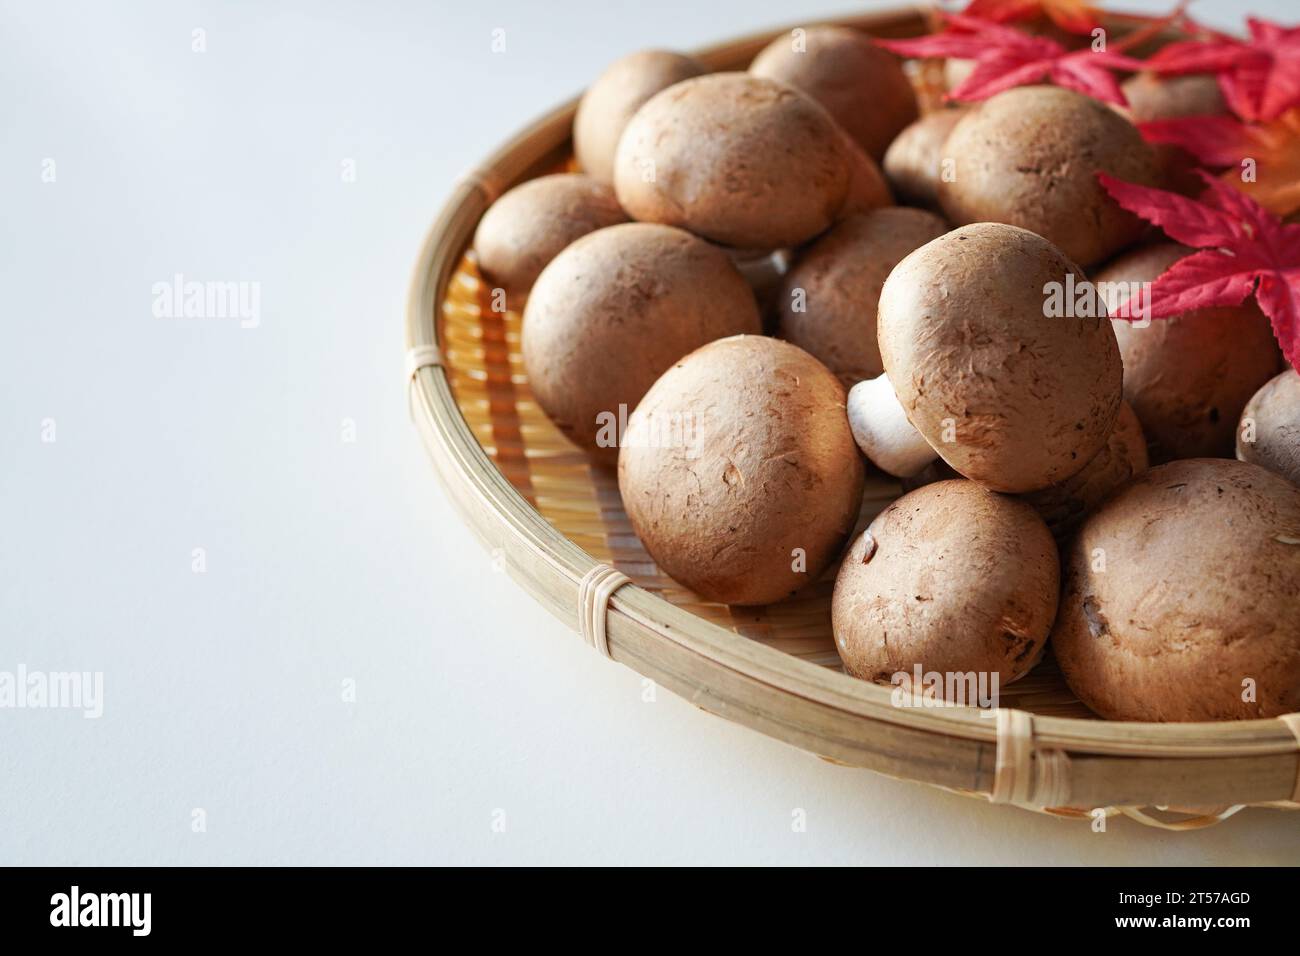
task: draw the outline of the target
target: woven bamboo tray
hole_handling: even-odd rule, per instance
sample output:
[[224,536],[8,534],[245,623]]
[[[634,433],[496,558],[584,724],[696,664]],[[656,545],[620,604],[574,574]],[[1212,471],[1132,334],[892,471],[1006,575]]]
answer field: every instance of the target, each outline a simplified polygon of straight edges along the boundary
[[[407,320],[411,413],[447,491],[468,524],[517,583],[558,618],[578,628],[580,582],[596,568],[612,565],[635,582],[616,590],[605,613],[608,655],[706,710],[837,762],[1063,816],[1088,818],[1119,813],[1168,829],[1192,829],[1218,822],[1248,804],[1299,810],[1300,719],[1188,724],[1125,723],[1096,720],[1073,697],[1048,658],[1029,676],[1002,690],[1001,709],[896,707],[888,689],[850,678],[841,671],[829,627],[829,597],[835,569],[805,593],[766,609],[732,608],[703,601],[662,574],[639,544],[623,511],[614,474],[596,467],[551,424],[532,398],[519,354],[520,315],[494,313],[467,248],[480,216],[497,196],[519,181],[571,164],[568,141],[576,100],[535,122],[459,183],[429,232],[414,269]],[[913,36],[927,29],[923,12],[906,10],[838,21],[880,36]],[[779,30],[709,48],[696,55],[713,69],[741,69]],[[862,518],[865,522],[901,492],[897,484],[879,479],[868,483]],[[1143,807],[1169,808],[1171,814],[1152,816]]]

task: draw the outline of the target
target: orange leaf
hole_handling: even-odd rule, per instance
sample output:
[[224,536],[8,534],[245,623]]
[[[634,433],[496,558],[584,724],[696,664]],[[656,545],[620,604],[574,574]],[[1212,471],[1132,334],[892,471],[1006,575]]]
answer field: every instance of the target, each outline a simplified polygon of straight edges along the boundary
[[1257,164],[1253,182],[1243,180],[1242,169],[1229,169],[1223,176],[1224,180],[1262,205],[1281,216],[1286,216],[1300,209],[1300,109],[1295,109],[1259,130],[1266,147],[1253,157]]
[[996,22],[1009,22],[1027,19],[1040,15],[1046,16],[1059,27],[1071,33],[1086,34],[1098,26],[1100,14],[1098,9],[1084,0],[973,0],[962,13],[969,16],[981,17]]
[[1276,214],[1285,216],[1300,209],[1300,107],[1267,124],[1247,124],[1228,116],[1189,117],[1140,123],[1142,134],[1151,142],[1177,145],[1187,150],[1207,166],[1225,170],[1222,179]]

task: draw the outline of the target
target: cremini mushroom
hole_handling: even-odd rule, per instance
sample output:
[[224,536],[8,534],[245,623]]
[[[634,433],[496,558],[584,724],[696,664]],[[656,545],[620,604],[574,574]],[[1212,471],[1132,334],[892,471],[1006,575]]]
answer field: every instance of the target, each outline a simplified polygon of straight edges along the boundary
[[[1217,79],[1212,73],[1181,76],[1160,76],[1151,72],[1141,72],[1120,85],[1128,106],[1115,108],[1135,124],[1163,120],[1220,115],[1228,112]],[[1204,183],[1195,172],[1200,166],[1197,159],[1181,147],[1157,142],[1152,148],[1158,174],[1166,187],[1190,195],[1198,194],[1204,188]]]
[[1229,459],[1186,459],[1151,468],[1111,495],[1082,525],[1067,553],[1061,604],[1050,642],[1070,688],[1090,709],[1109,719],[1148,721],[1199,721],[1272,717],[1300,710],[1300,488],[1260,466]]
[[949,134],[966,111],[960,108],[947,108],[926,114],[905,128],[891,144],[885,154],[882,165],[885,176],[897,200],[903,203],[937,209],[939,184],[945,176],[955,174],[956,162],[944,149]]
[[955,225],[984,221],[1001,222],[1026,228],[1046,238],[1085,269],[1137,240],[1146,225],[1113,201],[1098,182],[1096,174],[1102,170],[1128,182],[1154,186],[1158,180],[1153,153],[1134,126],[1113,110],[1091,97],[1061,87],[1027,86],[999,93],[967,112],[949,134],[944,148],[956,161],[954,177],[940,181],[937,192],[946,217]]
[[473,246],[479,269],[488,281],[505,290],[508,297],[522,296],[529,290],[545,266],[573,241],[598,229],[626,221],[627,217],[610,188],[585,175],[565,173],[544,176],[524,182],[505,193],[484,214],[475,232]]
[[1087,285],[1082,272],[1047,240],[1026,230],[998,223],[980,223],[953,230],[912,252],[889,274],[880,296],[877,333],[885,375],[853,386],[847,408],[856,440],[868,457],[887,473],[913,476],[939,455],[960,474],[998,492],[1027,492],[1058,484],[1081,470],[1106,444],[1120,406],[1122,370],[1115,337],[1103,307],[1082,315],[1052,314],[1050,290]]
[[1259,389],[1245,406],[1237,429],[1236,454],[1238,459],[1259,465],[1286,478],[1294,484],[1300,485],[1300,376],[1295,369],[1289,368]]
[[754,296],[726,252],[682,230],[657,224],[627,223],[597,231],[570,245],[542,272],[528,300],[523,319],[522,353],[529,384],[539,405],[571,440],[613,465],[627,417],[657,377],[683,355],[708,342],[734,334],[760,332],[761,324]]
[[865,33],[842,26],[815,26],[796,29],[775,39],[754,58],[749,72],[798,88],[823,105],[835,120],[875,161],[879,162],[893,138],[917,116],[917,98],[897,56],[874,44]]
[[609,66],[588,89],[579,102],[573,125],[574,152],[582,169],[599,182],[612,186],[615,154],[620,136],[631,117],[653,95],[679,82],[706,73],[706,68],[692,57],[664,50],[646,50],[624,56]]
[[1009,683],[1026,673],[1040,657],[1056,612],[1060,565],[1054,540],[1040,517],[1025,502],[992,492],[966,480],[939,481],[904,495],[885,508],[850,549],[837,575],[832,604],[832,625],[837,648],[849,674],[872,681],[889,683],[894,674],[924,672],[997,674],[999,683]]
[[777,601],[816,579],[835,561],[858,516],[865,472],[844,416],[844,391],[838,380],[809,354],[788,343],[761,336],[736,336],[713,342],[684,357],[658,379],[632,415],[619,458],[619,489],[631,524],[652,558],[668,575],[705,598],[729,604],[758,605]]
[[877,308],[882,287],[891,270],[909,253],[944,233],[948,227],[939,217],[918,209],[891,207],[851,216],[835,226],[803,252],[785,276],[773,305],[778,316],[778,334],[818,358],[848,386],[883,373],[876,331]]
[[[1247,400],[1280,369],[1281,356],[1268,320],[1251,299],[1239,306],[1197,310],[1170,318],[1114,318],[1113,324],[1124,366],[1124,395],[1143,426],[1153,463],[1191,457],[1228,457],[1233,454],[1234,430]],[[1134,290],[1152,282],[1191,250],[1169,242],[1141,248],[1116,260],[1094,276],[1097,287],[1113,311]]]
[[1111,492],[1148,468],[1149,464],[1146,440],[1136,415],[1126,402],[1122,402],[1115,424],[1105,445],[1079,472],[1056,485],[1023,496],[1045,521],[1055,537],[1063,539],[1075,530],[1080,522]]
[[634,219],[679,226],[717,243],[747,249],[777,249],[799,245],[829,227],[844,206],[852,174],[853,157],[841,129],[820,105],[794,88],[749,74],[731,72],[690,78],[655,95],[638,110],[623,132],[615,158],[615,188],[619,201]]

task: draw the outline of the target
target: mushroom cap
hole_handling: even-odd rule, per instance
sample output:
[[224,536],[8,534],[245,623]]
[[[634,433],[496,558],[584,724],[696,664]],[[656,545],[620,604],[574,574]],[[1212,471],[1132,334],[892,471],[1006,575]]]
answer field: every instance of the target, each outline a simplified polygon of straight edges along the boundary
[[878,376],[883,370],[876,334],[876,317],[881,288],[892,269],[911,252],[948,230],[941,218],[921,210],[902,207],[890,207],[848,217],[809,246],[787,274],[775,302],[780,336],[814,355],[848,387],[860,381]]
[[756,55],[749,72],[795,87],[822,104],[839,125],[878,163],[895,136],[917,116],[918,108],[914,89],[904,71],[898,57],[876,45],[865,33],[842,26],[816,26],[803,29],[802,49],[797,49],[794,36],[781,35]]
[[627,223],[597,231],[570,245],[542,272],[528,300],[523,319],[522,354],[531,389],[540,406],[570,439],[612,465],[617,457],[616,435],[607,427],[610,415],[621,421],[620,406],[629,414],[659,375],[685,354],[714,339],[745,332],[756,333],[762,328],[754,296],[726,252],[682,230],[657,224]]
[[881,683],[918,665],[926,672],[995,674],[1006,684],[1027,672],[1040,657],[1056,612],[1060,567],[1055,542],[1041,518],[1024,502],[959,479],[933,483],[906,494],[885,508],[852,546],[838,573],[832,601],[832,622],[837,648],[849,674]]
[[505,289],[508,295],[521,295],[529,290],[545,266],[574,240],[601,228],[626,221],[628,217],[618,203],[611,189],[582,174],[560,173],[529,180],[509,190],[494,202],[484,214],[475,232],[473,246],[480,270],[487,279]]
[[1197,74],[1181,76],[1161,76],[1152,72],[1141,72],[1124,81],[1120,86],[1128,105],[1121,110],[1134,123],[1205,115],[1224,114],[1227,110],[1217,78],[1211,74]]
[[640,108],[624,130],[615,159],[615,187],[620,202],[635,219],[680,226],[721,244],[745,248],[772,249],[800,244],[829,227],[843,205],[849,186],[852,160],[844,136],[828,113],[812,99],[785,85],[743,73],[716,73],[683,81],[655,95]]
[[[1083,524],[1067,553],[1061,605],[1051,642],[1067,682],[1081,701],[1103,717],[1122,720],[1189,721],[1272,717],[1300,709],[1300,489],[1257,465],[1225,459],[1188,459],[1154,467],[1113,494]],[[1255,700],[1244,700],[1247,679],[1254,682]]]
[[932,208],[938,207],[938,190],[942,174],[942,163],[947,154],[944,149],[948,136],[967,110],[959,108],[948,108],[928,113],[906,127],[890,145],[883,159],[883,170],[891,188],[901,202]]
[[[866,472],[847,423],[844,390],[836,378],[809,354],[790,344],[762,336],[734,336],[705,345],[679,361],[654,384],[632,416],[619,460],[619,489],[631,524],[653,559],[669,576],[707,599],[730,604],[755,605],[777,601],[818,578],[833,563],[856,521]],[[663,440],[679,434],[684,440]]]
[[939,199],[948,219],[955,224],[994,221],[1020,226],[1043,236],[1085,268],[1103,259],[1139,238],[1146,225],[1111,199],[1095,177],[1100,170],[1130,182],[1155,186],[1157,177],[1152,151],[1132,124],[1110,108],[1088,96],[1060,87],[1028,86],[1001,92],[968,112],[951,131],[944,148],[957,161],[954,179],[938,183]]
[[[1154,121],[1211,115],[1221,115],[1227,112],[1217,78],[1211,74],[1162,77],[1149,71],[1134,75],[1120,86],[1128,103],[1127,107],[1114,106],[1116,110],[1135,124]],[[1204,188],[1204,183],[1196,172],[1202,167],[1198,159],[1179,146],[1156,142],[1152,147],[1159,179],[1170,189],[1191,196],[1199,194]]]
[[683,80],[704,74],[706,68],[691,57],[665,50],[644,50],[622,57],[609,66],[588,89],[578,104],[573,127],[574,152],[582,169],[599,182],[612,186],[615,154],[620,136],[631,117],[653,95]]
[[[1289,368],[1259,389],[1246,405],[1237,432],[1236,454],[1238,459],[1259,465],[1300,486],[1300,376],[1295,369]],[[1247,423],[1253,423],[1253,441],[1244,441]]]
[[1061,483],[1039,491],[1026,494],[1024,498],[1040,515],[1058,540],[1068,536],[1089,513],[1112,491],[1149,467],[1146,439],[1137,416],[1127,402],[1123,402],[1108,441],[1083,469]]
[[949,232],[908,255],[889,275],[881,292],[878,316],[878,339],[885,371],[909,420],[949,465],[965,476],[997,491],[1026,492],[1057,484],[1081,470],[1106,443],[1119,410],[1123,369],[1108,318],[1045,317],[1047,284],[1063,285],[1071,273],[1079,284],[1087,281],[1079,269],[1048,241],[1026,230],[998,223],[980,223]]
[[[1133,406],[1149,443],[1151,460],[1156,463],[1191,457],[1230,457],[1233,453],[1235,428],[1244,406],[1257,389],[1277,373],[1282,359],[1268,320],[1251,300],[1239,306],[1198,310],[1167,319],[1153,319],[1145,326],[1123,319],[1112,320],[1124,366],[1124,398]],[[1135,250],[1095,274],[1096,283],[1153,283],[1168,267],[1191,251],[1176,244],[1164,243]]]

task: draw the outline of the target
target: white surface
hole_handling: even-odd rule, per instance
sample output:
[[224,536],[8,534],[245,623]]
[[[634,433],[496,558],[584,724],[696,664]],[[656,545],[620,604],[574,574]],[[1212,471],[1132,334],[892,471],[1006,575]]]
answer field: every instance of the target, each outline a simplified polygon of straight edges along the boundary
[[[665,692],[645,703],[640,676],[600,659],[493,567],[446,501],[407,417],[401,370],[403,296],[416,247],[454,179],[528,119],[576,91],[612,57],[649,44],[689,47],[799,17],[789,0],[595,3],[3,3],[0,33],[0,180],[4,185],[0,262],[6,309],[0,379],[0,669],[104,671],[104,716],[94,721],[68,710],[0,710],[0,863],[658,862],[943,863],[1288,863],[1300,858],[1300,819],[1251,811],[1206,834],[1169,835],[1118,822],[1105,833],[835,766],[710,716]],[[154,318],[152,286],[180,272],[190,279],[261,282],[261,324],[244,330],[234,320]],[[1238,5],[1204,3],[1202,16],[1229,23]],[[491,30],[506,29],[507,53],[490,53]],[[192,549],[206,549],[207,573],[192,573]],[[193,29],[206,29],[207,53],[191,52]],[[193,809],[206,811],[207,832],[192,832]],[[810,14],[861,8],[827,0]],[[343,160],[355,159],[356,182],[341,182]],[[342,419],[355,420],[356,442],[342,442]],[[41,182],[44,159],[55,159],[56,182]],[[56,442],[41,442],[43,420],[55,420]],[[355,680],[356,703],[342,701],[342,681]],[[806,833],[792,830],[795,809],[806,811]]]

